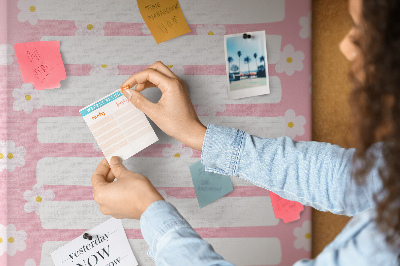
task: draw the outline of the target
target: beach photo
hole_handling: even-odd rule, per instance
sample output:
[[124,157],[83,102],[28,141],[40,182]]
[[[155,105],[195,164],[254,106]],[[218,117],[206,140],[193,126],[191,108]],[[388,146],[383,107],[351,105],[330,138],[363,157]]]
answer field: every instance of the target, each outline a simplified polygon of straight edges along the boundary
[[228,78],[228,94],[230,99],[236,99],[258,95],[269,94],[268,66],[267,61],[267,54],[265,36],[265,31],[258,31],[256,32],[249,32],[224,36],[225,44],[225,50],[226,70]]

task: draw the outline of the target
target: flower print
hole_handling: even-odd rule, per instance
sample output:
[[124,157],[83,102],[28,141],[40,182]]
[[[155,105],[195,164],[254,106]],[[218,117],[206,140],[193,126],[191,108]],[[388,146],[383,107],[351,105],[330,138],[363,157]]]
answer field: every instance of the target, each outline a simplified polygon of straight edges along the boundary
[[5,251],[9,254],[7,255],[13,256],[15,255],[17,251],[24,251],[26,248],[25,240],[27,239],[27,235],[25,231],[21,230],[17,231],[15,225],[11,224],[5,226],[1,224],[0,225],[0,255],[1,257]]
[[187,147],[182,147],[183,144],[177,141],[174,141],[172,145],[171,143],[171,147],[167,147],[163,149],[162,153],[164,157],[187,158],[190,157],[193,155],[193,151],[191,148]]
[[75,26],[79,29],[75,32],[75,36],[99,36],[104,35],[104,31],[103,28],[105,26],[105,22],[89,22],[75,21]]
[[143,24],[142,29],[142,33],[145,35],[151,35],[151,33],[147,25],[145,24]]
[[226,29],[224,25],[198,25],[196,28],[196,33],[199,35],[223,35],[226,33]]
[[280,73],[284,72],[289,76],[293,75],[295,71],[299,71],[303,70],[303,66],[304,54],[302,51],[294,51],[294,47],[290,44],[289,44],[284,47],[284,48],[280,55],[280,59],[278,63],[276,64],[275,68],[276,72]]
[[30,213],[34,210],[37,215],[39,215],[40,204],[43,202],[53,200],[55,196],[53,191],[51,190],[44,190],[43,186],[39,184],[35,184],[37,185],[34,185],[32,191],[30,190],[26,190],[23,195],[25,200],[28,202],[24,204],[24,208],[25,212]]
[[36,0],[19,0],[17,4],[18,8],[21,10],[18,15],[18,20],[21,22],[29,21],[30,25],[34,25],[36,24],[38,20],[36,4]]
[[285,122],[287,126],[286,131],[286,135],[292,138],[293,140],[297,135],[301,136],[305,134],[304,124],[306,123],[306,119],[302,116],[296,116],[296,115],[294,111],[295,110],[289,109],[285,112],[284,119],[285,117]]
[[36,264],[35,260],[31,259],[29,259],[25,262],[24,266],[36,266]]
[[95,64],[97,65],[92,65],[92,70],[91,68],[90,75],[93,76],[107,76],[118,75],[119,73],[118,65],[99,64]]
[[304,248],[307,252],[311,250],[311,223],[308,219],[307,221],[303,222],[302,227],[296,227],[293,232],[294,236],[296,236],[296,238],[294,242],[294,246],[297,250],[298,249]]
[[12,45],[4,44],[0,44],[0,65],[10,65],[13,63],[13,59],[12,54],[14,54],[14,49]]
[[14,141],[10,140],[5,142],[1,140],[0,141],[0,172],[1,172],[5,169],[6,169],[10,172],[14,171],[16,167],[21,167],[25,165],[25,161],[24,156],[26,155],[26,151],[24,147],[22,146],[16,147]]
[[184,75],[184,68],[180,65],[167,65],[167,66],[176,76],[180,77]]
[[300,18],[299,21],[300,26],[302,27],[299,33],[300,37],[304,39],[309,38],[311,38],[312,33],[311,30],[312,16],[311,11],[310,11],[307,16],[303,17]]
[[21,87],[21,89],[14,89],[13,94],[13,96],[16,100],[13,105],[13,109],[16,111],[24,110],[26,114],[30,114],[35,108],[38,109],[42,107],[42,105],[40,101],[40,95],[39,91],[34,89],[32,84],[30,83],[24,83]]
[[222,104],[201,104],[197,106],[197,110],[196,110],[198,115],[205,115],[214,116],[218,113],[221,113],[225,111],[226,109],[226,105]]

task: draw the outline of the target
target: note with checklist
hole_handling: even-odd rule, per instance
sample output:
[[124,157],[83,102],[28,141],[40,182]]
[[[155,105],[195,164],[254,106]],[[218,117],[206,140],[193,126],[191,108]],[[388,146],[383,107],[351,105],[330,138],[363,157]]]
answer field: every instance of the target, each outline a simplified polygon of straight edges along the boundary
[[155,133],[145,115],[125,98],[125,96],[118,90],[93,103],[79,111],[92,133],[108,162],[112,156],[117,156],[124,160],[132,156],[157,141],[159,140]]

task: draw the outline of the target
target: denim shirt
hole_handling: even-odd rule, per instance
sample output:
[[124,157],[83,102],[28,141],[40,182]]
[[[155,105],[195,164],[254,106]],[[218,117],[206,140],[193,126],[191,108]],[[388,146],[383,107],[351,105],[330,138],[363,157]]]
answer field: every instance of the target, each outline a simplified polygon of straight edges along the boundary
[[[343,215],[354,216],[340,234],[313,260],[302,260],[295,263],[296,266],[313,265],[329,266],[334,265],[397,265],[397,257],[399,253],[386,244],[384,235],[380,233],[374,220],[375,214],[373,196],[382,186],[377,170],[382,162],[378,152],[375,168],[370,172],[364,185],[357,185],[351,176],[353,149],[346,149],[326,143],[294,141],[288,137],[265,139],[250,135],[240,130],[209,124],[203,144],[201,160],[207,171],[243,178],[286,199],[299,202],[317,209]],[[171,204],[165,201],[156,201],[143,213],[140,220],[142,234],[149,247],[148,255],[159,265],[233,265],[215,252],[210,244],[203,240]],[[379,142],[375,148],[379,150]]]

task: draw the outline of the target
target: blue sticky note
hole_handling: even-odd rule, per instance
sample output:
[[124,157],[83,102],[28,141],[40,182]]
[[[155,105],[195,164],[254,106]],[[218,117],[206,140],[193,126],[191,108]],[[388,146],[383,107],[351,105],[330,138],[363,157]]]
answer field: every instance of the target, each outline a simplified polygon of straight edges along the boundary
[[196,194],[199,204],[200,208],[205,206],[227,194],[234,190],[233,188],[230,176],[223,175],[215,173],[205,171],[205,167],[201,164],[201,160],[189,166]]

